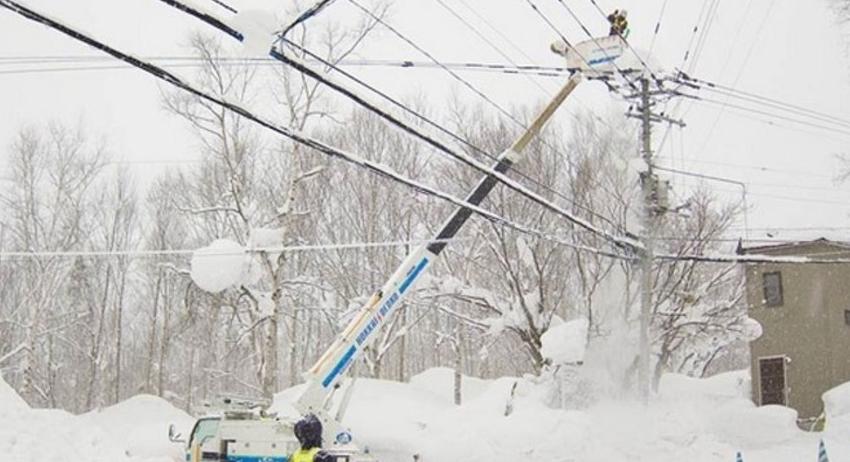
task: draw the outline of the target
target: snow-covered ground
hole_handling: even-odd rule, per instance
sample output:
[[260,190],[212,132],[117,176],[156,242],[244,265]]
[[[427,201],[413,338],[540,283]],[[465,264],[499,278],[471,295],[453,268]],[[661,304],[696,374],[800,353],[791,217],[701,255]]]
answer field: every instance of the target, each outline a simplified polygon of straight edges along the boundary
[[169,423],[174,423],[184,434],[194,421],[191,417],[162,399],[147,395],[140,395],[107,408],[82,415],[74,415],[60,410],[32,409],[0,378],[0,453],[3,461],[23,462],[170,462],[182,459],[182,453],[179,447],[168,441],[167,430]]
[[[796,429],[794,411],[775,406],[757,408],[746,398],[749,388],[747,372],[728,373],[702,380],[673,375],[663,377],[658,395],[648,407],[632,401],[604,401],[581,410],[563,411],[544,406],[545,387],[524,379],[504,378],[491,381],[465,377],[463,391],[464,405],[453,405],[453,372],[448,369],[431,369],[404,383],[359,378],[345,420],[360,443],[386,462],[412,461],[415,453],[424,461],[453,461],[530,460],[591,462],[644,461],[733,462],[739,450],[746,462],[816,462],[819,439],[824,439],[831,461],[850,461],[850,385],[840,386],[827,394],[828,426],[824,433],[807,433]],[[193,419],[158,397],[140,395],[108,408],[77,416],[62,411],[30,409],[11,388],[0,379],[0,452],[7,461],[93,461],[161,462],[182,460],[180,448],[167,440],[167,425],[174,422],[185,435]],[[274,407],[284,415],[294,412],[288,402],[298,393],[300,386],[277,394]],[[513,384],[517,383],[512,414],[504,416]]]

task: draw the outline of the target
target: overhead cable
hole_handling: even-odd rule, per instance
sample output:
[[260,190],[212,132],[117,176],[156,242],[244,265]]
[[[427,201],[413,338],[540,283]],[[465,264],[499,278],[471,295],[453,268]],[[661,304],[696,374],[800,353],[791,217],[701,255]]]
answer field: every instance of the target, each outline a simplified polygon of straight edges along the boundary
[[207,248],[198,253],[199,249],[137,249],[115,250],[103,250],[15,251],[0,251],[0,258],[37,258],[60,257],[148,257],[171,256],[184,256],[198,254],[203,257],[228,256],[233,256],[257,253],[281,253],[364,249],[375,248],[398,247],[426,244],[436,242],[450,243],[470,241],[470,238],[451,238],[453,239],[407,240],[319,244],[309,244],[266,247],[246,247],[240,250],[211,249]]
[[[417,128],[403,122],[393,115],[370,102],[364,96],[341,84],[325,72],[314,68],[299,58],[289,54],[285,54],[273,48],[270,52],[271,56],[289,65],[308,76],[322,83],[381,117],[395,126],[438,150],[493,178],[510,189],[564,218],[569,222],[598,236],[617,246],[629,251],[642,246],[634,240],[615,235],[590,223],[582,218],[577,216],[521,185],[513,181],[508,177],[492,168],[486,166],[461,152],[454,151],[435,139],[425,134]],[[234,29],[227,27],[224,31],[241,40],[242,34]],[[168,4],[172,3],[176,0],[160,0]],[[202,20],[202,14],[192,14]],[[181,11],[190,6],[182,5]],[[215,27],[215,23],[207,22]]]
[[[247,110],[238,104],[221,97],[209,94],[163,69],[111,47],[85,34],[24,6],[20,2],[12,0],[0,0],[0,5],[26,18],[56,30],[75,40],[79,41],[109,54],[138,68],[151,75],[193,95],[222,107],[266,128],[331,157],[339,159],[385,178],[405,185],[416,191],[432,196],[466,209],[490,221],[509,227],[518,231],[573,248],[596,253],[614,258],[629,259],[630,256],[576,244],[540,231],[511,221],[499,215],[397,173],[380,164],[333,147],[300,132],[284,126],[278,125]],[[613,236],[607,240],[629,249],[640,248],[640,243],[628,238],[617,238]],[[603,236],[610,236],[605,231]]]

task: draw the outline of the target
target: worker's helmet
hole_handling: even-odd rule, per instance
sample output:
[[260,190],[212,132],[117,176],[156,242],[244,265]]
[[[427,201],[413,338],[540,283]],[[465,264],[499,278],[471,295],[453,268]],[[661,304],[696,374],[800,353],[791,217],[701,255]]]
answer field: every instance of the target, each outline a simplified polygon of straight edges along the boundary
[[295,424],[294,431],[296,437],[304,449],[309,449],[322,446],[322,425],[318,418],[313,414],[309,414],[305,416]]
[[622,9],[621,11],[620,9],[620,15],[624,18],[626,18],[628,15],[628,13],[626,9]]

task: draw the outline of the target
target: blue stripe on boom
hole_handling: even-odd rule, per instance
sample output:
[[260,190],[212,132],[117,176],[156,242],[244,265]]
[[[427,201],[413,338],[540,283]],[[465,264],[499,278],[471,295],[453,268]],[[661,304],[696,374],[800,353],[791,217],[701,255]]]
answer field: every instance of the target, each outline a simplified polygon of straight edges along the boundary
[[619,57],[620,56],[605,56],[607,57],[596,59],[597,60],[592,60],[588,62],[588,65],[591,66],[604,63],[613,61]]
[[424,257],[417,265],[413,270],[402,283],[399,289],[399,293],[404,293],[409,287],[421,272],[428,263],[428,257]]
[[227,462],[287,462],[289,458],[281,456],[254,456],[232,455],[228,455],[226,459]]
[[326,388],[346,366],[356,351],[356,346],[351,346],[332,370],[326,378],[322,381],[322,386]]

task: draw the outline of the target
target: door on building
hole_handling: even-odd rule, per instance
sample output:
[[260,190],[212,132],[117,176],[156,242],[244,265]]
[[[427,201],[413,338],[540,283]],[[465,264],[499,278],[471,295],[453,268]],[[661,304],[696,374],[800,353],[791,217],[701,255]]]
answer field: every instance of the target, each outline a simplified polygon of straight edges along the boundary
[[786,386],[786,359],[783,355],[779,357],[759,358],[759,365],[760,391],[760,404],[763,405],[775,404],[780,405],[787,405]]

